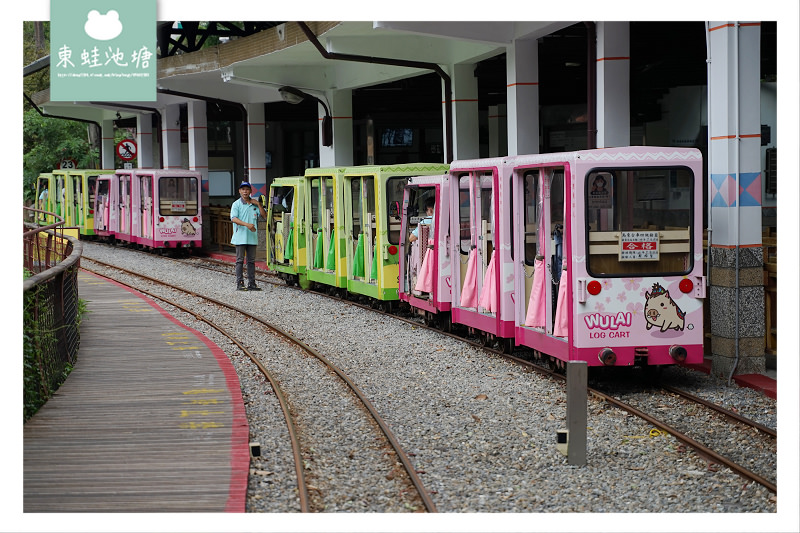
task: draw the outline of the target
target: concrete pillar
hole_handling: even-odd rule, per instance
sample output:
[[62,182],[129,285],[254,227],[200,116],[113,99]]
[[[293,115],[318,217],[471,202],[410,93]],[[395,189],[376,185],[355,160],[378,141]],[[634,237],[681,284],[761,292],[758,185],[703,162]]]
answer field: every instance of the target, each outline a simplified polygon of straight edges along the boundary
[[152,123],[152,114],[148,113],[142,113],[137,115],[137,132],[136,136],[137,150],[137,168],[154,168],[153,130]]
[[625,146],[630,145],[630,39],[629,22],[597,22],[597,99],[597,148]]
[[165,169],[178,169],[183,168],[181,145],[180,104],[167,105],[161,112],[161,118],[162,144],[164,156],[163,165]]
[[[202,195],[203,243],[211,243],[210,210],[206,208],[209,204],[208,169],[208,148],[206,102],[197,100],[189,100],[187,104],[188,132],[189,170],[201,172]],[[234,186],[238,188],[238,183]]]
[[479,157],[478,90],[477,79],[474,74],[475,64],[459,64],[451,66],[453,95],[452,102],[452,107],[454,123],[453,132],[454,159],[474,159]]
[[710,51],[708,102],[709,108],[709,182],[711,240],[709,293],[712,343],[712,373],[721,377],[765,371],[765,314],[763,276],[763,254],[761,244],[760,83],[760,23],[713,21],[708,23]]
[[253,196],[262,194],[268,195],[266,180],[266,146],[265,137],[266,133],[265,122],[265,109],[263,103],[250,103],[245,105],[247,116],[247,140],[248,144],[247,148],[249,167],[247,170],[248,179],[252,186],[252,192]]
[[489,148],[488,157],[496,157],[506,155],[508,151],[507,133],[508,131],[506,111],[507,107],[504,103],[496,106],[488,106],[488,129],[489,139],[488,144]]
[[102,168],[107,169],[114,169],[115,165],[114,120],[112,119],[106,119],[102,121],[101,146]]
[[539,152],[539,85],[538,62],[538,44],[536,40],[518,40],[507,48],[507,102],[508,154],[500,154],[505,155],[535,154]]
[[333,144],[329,147],[322,146],[322,120],[324,116],[324,108],[318,104],[319,113],[320,167],[341,166],[348,166],[353,165],[353,128],[352,105],[352,90],[342,90],[328,91],[326,95],[333,121]]

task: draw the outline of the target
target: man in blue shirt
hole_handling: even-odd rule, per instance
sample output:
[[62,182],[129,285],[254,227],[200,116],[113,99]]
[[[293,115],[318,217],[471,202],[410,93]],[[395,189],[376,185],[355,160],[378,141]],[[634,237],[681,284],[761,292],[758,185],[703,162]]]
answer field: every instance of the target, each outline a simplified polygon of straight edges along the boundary
[[[266,211],[259,201],[250,196],[252,188],[250,183],[245,181],[240,184],[239,191],[240,197],[233,203],[230,215],[233,225],[233,233],[231,242],[236,248],[236,263],[235,270],[237,290],[248,290],[260,291],[255,282],[255,258],[258,241],[257,231],[257,222],[260,214],[264,220],[267,216]],[[247,261],[247,267],[248,287],[245,289],[243,277],[243,264],[246,255]]]

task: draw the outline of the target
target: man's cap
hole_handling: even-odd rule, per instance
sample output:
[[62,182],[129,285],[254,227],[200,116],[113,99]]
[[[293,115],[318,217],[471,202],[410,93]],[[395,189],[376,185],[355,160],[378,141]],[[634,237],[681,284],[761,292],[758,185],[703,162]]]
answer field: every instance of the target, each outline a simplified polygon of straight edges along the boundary
[[240,184],[239,188],[247,187],[252,189],[252,187],[250,183],[246,181],[244,181]]

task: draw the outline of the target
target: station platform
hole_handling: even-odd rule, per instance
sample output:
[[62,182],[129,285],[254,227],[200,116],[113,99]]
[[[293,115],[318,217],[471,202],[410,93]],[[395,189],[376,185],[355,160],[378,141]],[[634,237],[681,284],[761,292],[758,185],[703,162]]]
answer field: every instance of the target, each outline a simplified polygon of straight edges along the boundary
[[244,512],[249,464],[249,430],[237,375],[225,353],[204,335],[178,322],[148,297],[106,279],[81,270],[79,274],[79,293],[89,309],[81,325],[81,340],[76,367],[54,396],[24,425],[23,512]]

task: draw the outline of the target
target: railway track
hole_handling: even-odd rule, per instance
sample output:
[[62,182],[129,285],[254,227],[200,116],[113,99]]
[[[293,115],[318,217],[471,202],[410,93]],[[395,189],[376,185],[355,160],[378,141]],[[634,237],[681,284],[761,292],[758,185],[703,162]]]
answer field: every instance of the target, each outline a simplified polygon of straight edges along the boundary
[[[639,408],[631,403],[595,388],[589,388],[590,395],[598,401],[604,402],[644,420],[662,432],[672,435],[684,445],[694,450],[708,461],[709,468],[719,468],[714,465],[722,465],[746,479],[762,485],[773,493],[778,493],[774,478],[769,473],[761,475],[738,463],[736,459],[727,456],[724,450],[716,451],[702,442],[702,438],[691,436],[691,430],[682,430],[680,425],[665,419],[659,414],[652,414],[653,411],[659,412],[657,406]],[[564,379],[563,374],[535,363],[524,356],[527,351],[521,350],[516,355],[505,353],[502,347],[498,349],[487,346],[485,339],[469,340],[458,334],[445,332],[430,326],[420,317],[404,317],[390,314],[393,318],[402,320],[420,328],[426,328],[470,344],[520,365],[530,370],[538,372],[558,380]],[[667,386],[666,390],[671,394],[678,395],[698,406],[712,410],[731,420],[737,425],[744,425],[764,435],[767,447],[771,446],[769,439],[776,440],[776,432],[771,429],[676,388]],[[283,281],[259,271],[261,281],[283,286]],[[377,313],[388,314],[370,306],[351,301],[333,298]],[[212,269],[232,274],[232,269],[229,263],[219,262],[218,266]],[[764,447],[760,440],[755,445],[759,450]],[[327,297],[334,297],[323,293],[315,293]]]
[[[693,438],[691,429],[681,429],[681,424],[665,420],[636,407],[633,403],[616,398],[612,395],[595,388],[589,388],[590,394],[596,398],[634,415],[655,426],[659,430],[670,434],[708,460],[710,465],[723,465],[748,480],[758,483],[772,492],[777,494],[777,486],[773,475],[760,475],[736,461],[744,462],[748,458],[742,457],[735,459],[727,456],[728,452],[716,451],[702,442],[702,437]],[[777,432],[765,426],[690,393],[668,385],[662,385],[663,391],[680,397],[694,405],[700,406],[730,420],[732,424],[731,430],[736,431],[736,425],[752,429],[766,436],[768,447],[773,446],[777,436]],[[443,332],[426,323],[420,318],[409,318],[389,315],[419,327],[424,327],[463,341],[499,356],[516,362],[533,370],[561,379],[563,375],[555,371],[544,368],[532,362],[504,353],[504,348],[496,349],[485,345],[485,339],[470,340],[454,333]],[[348,303],[383,314],[389,313],[353,302]],[[763,439],[754,439],[754,449],[761,449]],[[738,431],[742,438],[753,439],[753,435]],[[278,280],[269,283],[281,284]],[[332,297],[328,295],[319,293],[323,296]],[[653,411],[658,409],[651,407]]]
[[[379,429],[385,444],[380,445],[381,455],[393,454],[395,458],[389,479],[399,479],[399,472],[404,472],[407,486],[397,492],[399,496],[409,499],[404,503],[405,509],[437,512],[436,507],[410,460],[397,439],[369,400],[348,375],[317,350],[278,327],[249,312],[237,309],[231,305],[129,270],[93,259],[84,258],[89,261],[151,283],[161,285],[180,294],[189,295],[201,302],[207,302],[233,313],[239,313],[265,330],[266,334],[278,336],[281,340],[291,344],[296,358],[298,351],[322,363],[326,370],[313,382],[330,387],[329,393],[324,386],[316,388],[316,400],[335,404],[346,396],[357,399],[360,408],[370,416],[369,425],[373,431]],[[258,355],[233,333],[218,325],[219,320],[206,318],[207,306],[200,302],[194,307],[200,307],[203,311],[195,311],[162,294],[157,294],[140,286],[121,282],[118,277],[88,269],[83,265],[86,270],[115,280],[175,307],[212,326],[229,339],[254,363],[270,385],[280,403],[292,444],[299,505],[302,512],[324,511],[326,507],[325,498],[316,481],[316,486],[312,484],[306,471],[310,471],[310,478],[314,479],[314,464],[331,460],[319,457],[313,444],[309,444],[314,434],[323,434],[327,431],[313,426],[309,421],[312,417],[302,418],[302,414],[310,409],[292,400],[300,394],[284,391],[278,372],[269,370]],[[340,462],[352,462],[356,453],[351,449],[346,452],[348,459]],[[362,434],[364,443],[369,441],[362,429],[352,431]],[[338,379],[338,387],[330,383],[330,378],[335,375]],[[351,470],[347,476],[356,480],[359,475]],[[350,394],[341,392],[341,385],[347,386]],[[384,468],[376,465],[366,465],[362,468]],[[341,409],[353,410],[351,402],[349,407],[345,406]],[[410,495],[409,487],[413,487],[414,496]]]

